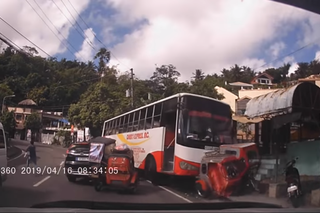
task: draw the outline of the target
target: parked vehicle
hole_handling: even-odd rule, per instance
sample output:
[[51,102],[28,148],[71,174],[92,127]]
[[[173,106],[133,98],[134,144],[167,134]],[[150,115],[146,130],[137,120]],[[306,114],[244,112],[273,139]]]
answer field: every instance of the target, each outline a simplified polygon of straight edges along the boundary
[[90,152],[89,159],[91,166],[91,175],[94,179],[94,186],[96,191],[100,191],[105,188],[114,188],[124,190],[130,192],[135,192],[139,180],[138,173],[134,167],[133,151],[125,144],[115,146],[115,139],[109,138],[98,137],[90,140]]
[[196,189],[199,196],[204,197],[208,197],[211,193],[219,197],[227,197],[232,194],[241,192],[249,186],[257,189],[254,177],[260,165],[260,159],[257,147],[254,143],[243,143],[241,144],[234,144],[222,145],[214,151],[205,153],[205,155],[202,159],[199,178],[196,182]]
[[[7,156],[7,142],[5,133],[4,128],[1,122],[0,123],[0,166],[1,170],[6,170],[8,161]],[[0,186],[2,186],[2,184],[7,178],[6,172],[1,171],[0,180]]]
[[87,142],[82,142],[80,143],[76,143],[71,145],[68,149],[66,153],[65,164],[65,173],[67,177],[70,182],[74,182],[80,177],[89,177],[89,172],[90,168],[89,159],[90,144]]
[[300,206],[302,195],[302,189],[300,179],[300,175],[298,170],[295,166],[295,164],[298,159],[299,158],[295,158],[287,163],[284,171],[286,183],[287,183],[287,191],[288,197],[290,200],[294,208],[295,207],[296,208]]

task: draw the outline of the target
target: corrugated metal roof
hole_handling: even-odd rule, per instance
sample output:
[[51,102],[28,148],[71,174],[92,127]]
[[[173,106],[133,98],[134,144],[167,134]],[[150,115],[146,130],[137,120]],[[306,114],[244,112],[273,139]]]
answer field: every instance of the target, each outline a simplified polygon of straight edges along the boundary
[[292,108],[293,95],[297,87],[304,83],[300,83],[298,84],[293,86],[287,89],[280,89],[273,92],[268,93],[264,95],[259,96],[252,99],[247,103],[245,114],[247,117],[252,118],[268,114],[272,114],[280,112],[285,110],[289,113],[291,112]]
[[18,105],[30,106],[33,105],[31,106],[36,106],[37,105],[33,100],[29,99],[26,99],[18,103]]

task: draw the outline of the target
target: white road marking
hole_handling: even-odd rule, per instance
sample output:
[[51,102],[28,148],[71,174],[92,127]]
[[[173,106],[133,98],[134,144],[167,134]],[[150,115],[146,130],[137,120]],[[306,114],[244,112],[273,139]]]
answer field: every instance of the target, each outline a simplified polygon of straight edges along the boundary
[[24,155],[24,151],[22,150],[20,151],[22,151],[20,155],[14,158],[8,160],[8,162],[15,160],[19,158]]
[[60,164],[60,166],[63,166],[64,162],[63,160]]
[[[194,203],[192,201],[174,192],[162,186],[157,186],[160,188],[166,191],[179,198],[189,203]],[[148,179],[147,182],[152,184]]]
[[51,177],[52,176],[48,176],[46,177],[37,183],[33,185],[33,187],[37,187],[43,183]]

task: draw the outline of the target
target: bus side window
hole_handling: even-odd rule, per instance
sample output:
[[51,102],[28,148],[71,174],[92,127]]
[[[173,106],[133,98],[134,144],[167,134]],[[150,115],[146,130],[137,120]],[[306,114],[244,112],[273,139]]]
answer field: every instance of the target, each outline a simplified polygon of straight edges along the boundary
[[123,117],[120,117],[119,119],[118,128],[118,132],[121,133],[123,132]]
[[106,136],[108,132],[108,128],[109,122],[105,122],[104,127],[103,137],[104,136]]
[[134,113],[130,113],[128,118],[128,122],[127,131],[128,132],[132,131],[133,121],[133,117]]
[[160,127],[161,118],[162,110],[162,105],[164,104],[160,103],[155,105],[153,120],[153,127],[155,127],[153,128]]
[[147,113],[146,122],[145,129],[151,129],[152,127],[152,119],[154,104],[153,106],[149,106],[147,109]]
[[5,134],[3,129],[0,129],[0,149],[4,149],[5,147]]
[[138,129],[141,130],[145,129],[146,117],[147,113],[146,115],[146,108],[142,108],[140,112],[141,112],[140,116],[139,125]]
[[123,119],[123,132],[127,132],[128,119],[129,115],[125,115]]
[[116,120],[115,118],[115,124],[114,133],[112,134],[118,134],[119,132],[119,121],[120,121],[118,117]]
[[108,132],[108,136],[109,135],[113,134],[114,130],[115,119],[114,121],[113,119],[110,123],[110,127]]
[[140,109],[138,112],[137,110],[134,114],[133,125],[133,131],[137,131],[138,129],[138,125],[140,113]]

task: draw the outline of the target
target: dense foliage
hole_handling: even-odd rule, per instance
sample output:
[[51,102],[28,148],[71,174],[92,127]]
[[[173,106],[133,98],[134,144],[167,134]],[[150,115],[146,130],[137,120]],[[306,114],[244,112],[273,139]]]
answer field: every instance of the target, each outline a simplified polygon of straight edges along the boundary
[[[36,51],[34,48],[26,47],[24,49],[29,51],[28,55],[16,52],[10,48],[4,49],[0,55],[0,101],[5,96],[15,94],[14,98],[6,99],[7,104],[14,105],[26,98],[32,99],[43,109],[49,111],[63,111],[65,116],[67,116],[71,122],[79,126],[89,126],[95,135],[101,131],[103,121],[113,116],[131,109],[130,98],[126,98],[126,90],[130,88],[130,73],[119,73],[112,67],[107,66],[110,59],[110,52],[104,48],[99,51],[94,59],[97,63],[91,62],[85,63],[77,61],[70,61],[65,59],[59,60],[53,58],[45,59],[35,55]],[[219,86],[232,90],[226,83],[239,81],[249,83],[256,74],[250,67],[235,65],[228,69],[223,69],[220,74],[205,74],[199,69],[194,71],[192,79],[188,82],[178,82],[180,75],[179,70],[173,64],[159,66],[154,72],[151,78],[145,80],[134,78],[134,106],[137,107],[171,95],[180,92],[190,92],[220,99],[224,97],[213,88]],[[274,83],[283,83],[288,81],[306,77],[312,74],[318,74],[320,69],[320,65],[316,60],[309,63],[300,63],[299,69],[289,77],[287,77],[290,66],[290,64],[286,64],[281,67],[267,70],[265,71],[274,77]],[[151,100],[147,98],[150,93]]]

